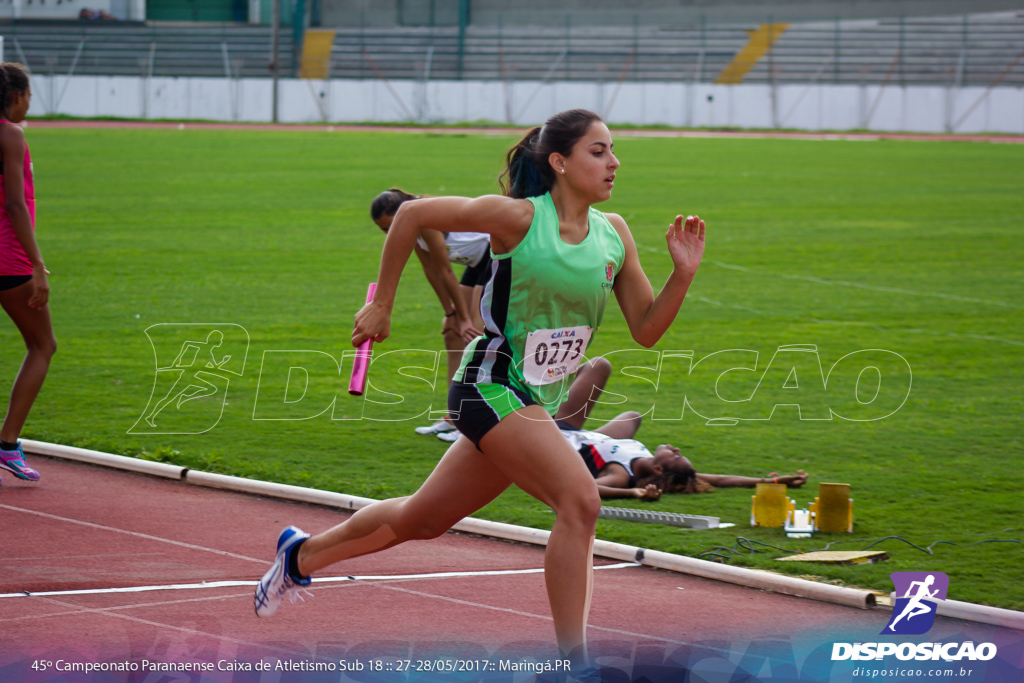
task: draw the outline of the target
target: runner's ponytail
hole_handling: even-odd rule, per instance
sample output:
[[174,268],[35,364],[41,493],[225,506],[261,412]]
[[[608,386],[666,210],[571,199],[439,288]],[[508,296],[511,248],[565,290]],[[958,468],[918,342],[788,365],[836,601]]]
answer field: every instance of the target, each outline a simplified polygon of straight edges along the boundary
[[499,178],[499,183],[505,196],[522,199],[542,195],[550,191],[556,182],[556,175],[549,161],[550,154],[557,153],[566,158],[570,156],[574,147],[586,134],[592,124],[602,120],[596,113],[581,108],[561,112],[548,119],[544,126],[531,129],[507,154],[505,170]]

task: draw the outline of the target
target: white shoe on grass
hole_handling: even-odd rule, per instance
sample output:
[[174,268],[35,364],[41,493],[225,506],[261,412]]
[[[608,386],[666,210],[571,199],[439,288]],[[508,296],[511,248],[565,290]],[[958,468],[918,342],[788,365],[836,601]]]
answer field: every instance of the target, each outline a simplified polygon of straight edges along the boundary
[[440,440],[449,443],[453,443],[461,436],[461,432],[454,428],[453,430],[436,434],[436,437]]
[[416,433],[422,435],[435,435],[456,430],[456,428],[452,423],[446,420],[440,420],[432,425],[414,428]]

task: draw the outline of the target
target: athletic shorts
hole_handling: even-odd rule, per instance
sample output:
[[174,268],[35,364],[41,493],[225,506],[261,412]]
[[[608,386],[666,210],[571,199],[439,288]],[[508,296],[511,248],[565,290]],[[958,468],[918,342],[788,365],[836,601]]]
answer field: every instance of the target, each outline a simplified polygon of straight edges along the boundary
[[31,275],[4,275],[0,277],[0,291],[4,291],[18,287],[32,280],[33,276]]
[[478,447],[481,439],[506,416],[517,410],[538,403],[526,393],[501,384],[489,383],[478,383],[472,384],[454,381],[450,385],[448,396],[448,411],[453,424]]
[[492,259],[488,250],[484,255],[479,263],[475,266],[467,266],[459,283],[469,287],[485,286],[490,277],[491,263]]

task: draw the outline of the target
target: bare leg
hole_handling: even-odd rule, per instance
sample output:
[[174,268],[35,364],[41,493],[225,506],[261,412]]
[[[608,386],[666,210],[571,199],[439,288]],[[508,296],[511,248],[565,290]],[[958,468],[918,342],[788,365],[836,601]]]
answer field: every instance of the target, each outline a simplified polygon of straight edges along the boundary
[[628,411],[618,415],[607,423],[593,430],[606,435],[615,439],[630,439],[634,438],[642,423],[642,416],[639,412],[633,411]]
[[545,579],[559,646],[563,653],[581,655],[584,644],[586,616],[589,609],[592,542],[600,503],[595,483],[578,455],[571,449],[542,407],[530,406],[507,416],[481,440],[482,452],[463,436],[451,447],[420,489],[410,497],[383,501],[364,508],[343,523],[306,541],[300,548],[297,560],[300,573],[308,574],[340,560],[382,550],[411,539],[437,537],[462,518],[480,508],[513,483],[554,509],[556,517],[545,555]]
[[32,406],[44,382],[52,357],[56,351],[57,343],[53,332],[48,306],[38,309],[30,308],[27,303],[34,289],[31,281],[18,287],[0,292],[0,303],[22,334],[27,348],[27,354],[12,387],[10,403],[0,434],[0,439],[10,443],[17,441]]
[[507,417],[481,440],[481,447],[518,487],[552,508],[556,516],[545,555],[545,580],[559,647],[563,653],[583,663],[585,659],[585,627],[589,610],[592,575],[592,547],[600,502],[595,482],[580,457],[572,449],[543,409],[538,406],[530,406]]
[[463,436],[451,446],[423,485],[412,496],[381,501],[361,509],[346,521],[323,533],[311,537],[300,548],[298,556],[299,571],[305,575],[342,560],[382,550],[408,540],[434,538],[444,533],[459,520],[486,505],[509,486],[510,480]]
[[[444,337],[447,359],[448,383],[452,381],[461,361],[462,353],[467,345],[466,341],[456,334],[451,332],[446,332]],[[474,288],[459,284],[460,292],[470,311],[473,320],[476,321],[479,317],[479,299],[476,300],[476,309],[473,308],[474,294]],[[482,329],[482,320],[478,325],[474,322],[478,329]]]
[[483,286],[475,286],[471,288],[460,285],[461,289],[467,297],[467,302],[473,323],[477,330],[484,331],[484,323],[480,311],[480,302],[484,288]]
[[448,384],[450,384],[458,368],[461,361],[462,353],[466,346],[466,342],[457,334],[453,332],[445,332],[444,337],[444,342],[446,351],[447,371]]
[[575,379],[570,387],[567,400],[562,404],[556,414],[555,418],[569,423],[577,429],[582,429],[586,420],[603,391],[611,373],[611,363],[604,358],[595,358],[580,366]]

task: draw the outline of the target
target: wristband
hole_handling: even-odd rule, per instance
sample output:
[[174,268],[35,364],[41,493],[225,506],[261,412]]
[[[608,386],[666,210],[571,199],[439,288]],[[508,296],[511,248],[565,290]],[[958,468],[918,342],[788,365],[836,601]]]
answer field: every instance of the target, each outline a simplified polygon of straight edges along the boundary
[[446,313],[444,317],[450,317],[456,314],[457,312],[457,310],[453,310],[452,312],[448,313]]

